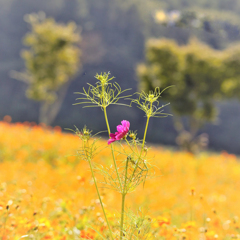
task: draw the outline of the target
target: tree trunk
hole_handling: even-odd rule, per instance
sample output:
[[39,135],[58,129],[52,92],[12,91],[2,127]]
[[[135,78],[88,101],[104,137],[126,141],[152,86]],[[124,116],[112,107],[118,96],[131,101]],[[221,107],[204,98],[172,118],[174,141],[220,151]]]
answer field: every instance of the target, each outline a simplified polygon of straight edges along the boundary
[[189,127],[188,130],[185,129],[181,117],[175,117],[174,120],[174,126],[176,130],[178,133],[178,135],[176,139],[176,143],[178,144],[180,148],[186,151],[193,153],[197,153],[201,150],[206,148],[208,144],[208,135],[203,133],[204,134],[197,135],[199,130],[201,126],[201,119],[197,119],[191,116],[190,116],[188,120]]
[[55,119],[57,115],[60,110],[62,104],[64,100],[71,81],[68,81],[61,87],[57,93],[57,97],[55,101],[53,103],[49,103],[46,101],[41,102],[39,117],[39,123],[43,123],[47,125],[51,125]]

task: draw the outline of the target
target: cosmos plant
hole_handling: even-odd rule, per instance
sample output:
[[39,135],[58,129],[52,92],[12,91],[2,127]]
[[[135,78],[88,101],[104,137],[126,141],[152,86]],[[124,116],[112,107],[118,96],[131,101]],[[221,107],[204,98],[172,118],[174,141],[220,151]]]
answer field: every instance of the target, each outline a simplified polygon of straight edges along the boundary
[[[103,111],[109,136],[109,139],[104,147],[110,147],[112,156],[113,165],[109,166],[102,166],[94,162],[94,157],[102,150],[96,144],[97,140],[96,136],[91,134],[91,131],[84,127],[81,131],[76,128],[76,133],[82,141],[82,146],[78,153],[81,159],[86,160],[89,164],[92,176],[105,219],[109,231],[107,236],[99,235],[102,239],[109,239],[113,240],[118,239],[147,239],[150,229],[150,222],[145,220],[143,216],[138,215],[129,210],[126,210],[126,195],[134,191],[137,186],[145,183],[146,179],[154,175],[154,170],[147,156],[148,149],[146,146],[146,138],[150,117],[165,117],[169,115],[163,112],[164,105],[160,106],[158,100],[162,92],[158,87],[154,92],[150,91],[149,93],[142,92],[133,94],[138,97],[134,99],[131,94],[123,95],[131,89],[122,90],[118,83],[112,83],[113,77],[109,78],[110,73],[105,73],[96,75],[97,82],[93,85],[89,84],[88,91],[83,88],[83,92],[76,92],[82,96],[76,100],[81,101],[75,104],[82,104],[86,107],[100,107]],[[113,104],[131,107],[133,103],[145,113],[146,119],[146,124],[143,139],[139,140],[135,131],[130,131],[130,122],[126,120],[122,120],[115,133],[111,132],[107,115],[107,107]],[[105,187],[113,189],[121,194],[121,211],[119,219],[119,225],[117,229],[110,225],[102,199],[99,190],[99,184],[105,185]],[[130,104],[124,104],[119,102],[120,99],[130,100]],[[102,183],[95,176],[100,173],[99,179],[103,179]],[[118,148],[113,145],[119,144]]]

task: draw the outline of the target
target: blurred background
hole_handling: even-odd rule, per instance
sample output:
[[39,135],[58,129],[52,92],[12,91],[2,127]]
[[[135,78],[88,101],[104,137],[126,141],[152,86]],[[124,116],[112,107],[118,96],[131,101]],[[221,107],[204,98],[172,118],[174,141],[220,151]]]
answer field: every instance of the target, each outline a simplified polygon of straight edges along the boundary
[[[162,93],[160,104],[170,103],[163,111],[174,115],[160,119],[151,119],[147,140],[149,142],[180,147],[191,152],[196,152],[208,146],[210,150],[240,154],[240,44],[240,0],[147,0],[20,0],[0,0],[0,119],[7,115],[11,116],[13,122],[44,122],[49,125],[58,125],[64,128],[82,127],[87,123],[88,128],[98,131],[106,129],[103,113],[100,109],[83,108],[79,105],[73,106],[78,96],[73,92],[81,92],[83,87],[87,88],[87,83],[95,84],[95,73],[110,72],[123,89],[131,88],[130,93],[143,90],[148,91],[158,87],[162,90],[169,86],[173,86]],[[142,112],[134,106],[131,108],[110,106],[108,110],[112,130],[124,119],[131,121],[131,130],[140,129],[137,134],[142,137],[145,120]]]

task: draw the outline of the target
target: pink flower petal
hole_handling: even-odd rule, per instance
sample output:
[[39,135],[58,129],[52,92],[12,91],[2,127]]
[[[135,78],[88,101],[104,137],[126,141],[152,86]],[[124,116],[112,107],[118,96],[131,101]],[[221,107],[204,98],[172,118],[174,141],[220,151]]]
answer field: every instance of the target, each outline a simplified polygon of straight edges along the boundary
[[108,140],[108,144],[110,144],[115,141],[118,140],[120,140],[126,136],[129,130],[130,126],[130,122],[126,120],[125,120],[121,121],[121,123],[123,125],[118,125],[117,128],[117,132],[114,133],[116,134],[110,133],[110,139]]
[[114,133],[116,134],[110,133],[109,137],[110,135],[110,138],[115,138],[115,137],[118,132]]
[[124,127],[122,125],[118,125],[117,128],[118,133],[119,132],[123,132],[124,131]]
[[120,140],[127,134],[123,132],[116,135],[116,140]]
[[108,140],[108,145],[117,140],[118,139],[114,139],[112,138]]
[[121,122],[124,128],[125,127],[129,129],[130,127],[130,122],[126,120],[125,120],[121,121]]

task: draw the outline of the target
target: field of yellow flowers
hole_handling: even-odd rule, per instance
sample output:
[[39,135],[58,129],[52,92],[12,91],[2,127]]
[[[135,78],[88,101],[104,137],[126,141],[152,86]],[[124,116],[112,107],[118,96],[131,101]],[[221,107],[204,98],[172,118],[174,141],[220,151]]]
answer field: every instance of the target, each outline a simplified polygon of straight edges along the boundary
[[[35,240],[46,239],[62,240],[83,239],[101,239],[96,232],[104,232],[106,227],[87,163],[82,161],[76,155],[80,145],[80,138],[70,133],[63,133],[59,127],[51,128],[44,128],[33,123],[9,123],[7,118],[0,123],[0,240],[37,239]],[[152,163],[155,167],[156,177],[148,180],[144,186],[127,196],[127,207],[135,212],[147,215],[152,229],[148,239],[154,239],[178,240],[189,239],[210,240],[219,239],[223,240],[232,239],[240,239],[240,196],[239,192],[240,186],[240,164],[236,156],[224,153],[218,155],[203,153],[197,156],[184,152],[174,152],[160,148],[151,148]],[[102,187],[101,193],[112,227],[116,223],[119,210],[118,194]],[[107,145],[107,140],[101,140],[97,143],[102,146],[106,145],[95,161],[100,162],[109,162],[110,151]],[[139,240],[141,234],[139,229]]]

